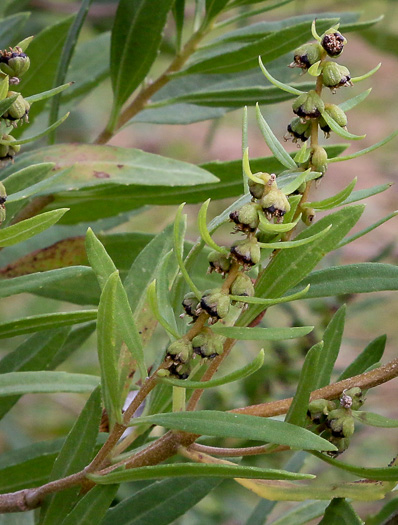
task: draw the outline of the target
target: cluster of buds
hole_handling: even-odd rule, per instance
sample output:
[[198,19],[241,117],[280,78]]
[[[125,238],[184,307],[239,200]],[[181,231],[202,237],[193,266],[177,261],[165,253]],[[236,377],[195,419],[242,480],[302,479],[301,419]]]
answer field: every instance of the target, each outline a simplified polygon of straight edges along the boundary
[[[10,86],[19,84],[21,78],[28,70],[30,66],[30,60],[24,51],[30,42],[31,37],[15,47],[4,50],[0,50],[0,101],[7,107],[0,116],[0,163],[12,160],[15,155],[19,150],[21,146],[12,144],[15,140],[10,134],[13,127],[28,121],[28,116],[30,108],[29,102],[19,93],[10,89]],[[6,105],[8,99],[11,104]]]
[[307,415],[311,422],[312,426],[315,426],[314,431],[335,445],[338,451],[327,453],[332,456],[336,457],[347,449],[350,443],[350,440],[355,430],[354,420],[351,410],[357,410],[364,404],[364,397],[363,393],[359,387],[355,387],[348,390],[344,391],[338,401],[331,401],[323,399],[319,399],[311,402],[308,408]]

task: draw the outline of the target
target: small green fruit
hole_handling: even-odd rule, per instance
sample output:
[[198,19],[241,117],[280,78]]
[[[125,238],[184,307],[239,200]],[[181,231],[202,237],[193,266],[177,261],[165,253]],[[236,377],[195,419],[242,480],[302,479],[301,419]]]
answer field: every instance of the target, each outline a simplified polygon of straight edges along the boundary
[[184,298],[182,302],[182,305],[184,309],[186,314],[190,316],[195,320],[198,316],[197,310],[199,306],[199,302],[195,294],[191,292],[184,296]]
[[229,216],[231,221],[235,222],[235,231],[251,232],[255,231],[258,227],[259,221],[258,213],[259,207],[256,203],[252,202],[244,205],[243,207],[236,211],[231,212]]
[[315,171],[321,172],[323,175],[327,169],[327,159],[328,159],[326,150],[320,146],[313,146],[311,154],[310,161]]
[[337,64],[337,63],[328,61],[324,65],[322,72],[322,80],[324,85],[330,88],[333,93],[335,93],[337,88],[342,87],[348,87],[353,85],[350,72],[345,66]]
[[230,307],[230,301],[229,296],[221,291],[221,289],[213,289],[205,291],[201,298],[200,307],[209,314],[210,318],[210,324],[213,324],[219,320],[224,318],[228,315]]
[[292,137],[292,142],[296,143],[299,140],[303,142],[307,141],[311,134],[311,123],[308,121],[302,123],[300,118],[296,117],[291,121],[287,127],[288,132],[285,136],[285,141]]
[[9,52],[8,50],[0,51],[0,70],[7,74],[12,78],[20,78],[29,69],[30,65],[30,60],[28,56],[23,52],[21,48],[17,47],[10,50]]
[[213,334],[209,329],[200,333],[192,339],[193,352],[203,358],[213,359],[215,357],[223,353],[223,346],[224,338],[220,336]]
[[166,356],[172,359],[174,363],[185,363],[189,361],[193,354],[192,343],[183,339],[172,342],[167,349]]
[[224,277],[229,270],[231,265],[231,262],[228,256],[224,255],[217,251],[213,251],[209,253],[208,258],[210,268],[209,273],[215,272],[220,274]]
[[243,266],[244,270],[248,270],[252,266],[256,265],[260,261],[261,255],[260,248],[257,240],[254,236],[252,239],[245,239],[240,241],[236,241],[231,248],[231,256],[239,263]]
[[[338,105],[332,104],[325,104],[325,112],[329,114],[336,122],[340,126],[345,129],[347,124],[347,117],[345,113]],[[331,129],[322,116],[321,116],[319,120],[319,125],[322,130],[325,134],[328,139]]]
[[260,201],[261,208],[263,209],[268,220],[271,220],[272,218],[276,218],[278,223],[282,221],[284,215],[290,210],[290,204],[285,194],[281,190],[277,189],[272,189],[264,195]]
[[304,70],[308,69],[315,63],[321,59],[322,54],[322,50],[321,46],[317,43],[309,43],[301,46],[294,51],[294,61],[288,67],[298,67]]

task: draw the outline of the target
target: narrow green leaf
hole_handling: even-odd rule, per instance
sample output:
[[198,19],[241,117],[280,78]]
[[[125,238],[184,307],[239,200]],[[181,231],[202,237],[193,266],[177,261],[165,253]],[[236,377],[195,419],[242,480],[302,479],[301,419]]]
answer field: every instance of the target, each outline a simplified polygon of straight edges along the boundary
[[[3,49],[8,47],[11,43],[15,42],[16,35],[20,34],[30,16],[30,12],[23,12],[10,16],[6,17],[1,20],[0,33],[0,48]],[[1,2],[1,10],[3,7],[5,2]],[[5,5],[5,9],[10,6]]]
[[311,332],[314,328],[313,326],[272,328],[246,327],[227,327],[218,323],[212,326],[212,331],[217,334],[234,339],[241,340],[275,341],[302,337]]
[[66,208],[43,213],[22,221],[18,223],[1,230],[0,231],[0,247],[10,246],[21,242],[34,236],[50,227],[54,224],[59,221],[62,216],[69,210]]
[[[69,332],[68,328],[61,329],[33,335],[26,340],[13,351],[4,356],[0,363],[0,374],[22,371],[35,371],[54,368],[54,359],[60,349],[63,349],[64,344]],[[12,408],[19,399],[20,396],[0,397],[0,419]]]
[[144,423],[156,424],[168,428],[210,436],[237,438],[262,441],[285,445],[298,449],[321,450],[335,450],[335,446],[307,430],[282,421],[241,414],[208,410],[201,411],[158,414],[136,418],[130,423],[134,425]]
[[160,312],[158,303],[157,298],[157,282],[155,278],[147,289],[147,299],[151,309],[156,318],[166,331],[176,339],[180,339],[180,335],[173,328],[165,319]]
[[308,161],[311,154],[311,148],[307,148],[307,142],[304,142],[301,147],[298,153],[294,156],[294,160],[297,165],[303,164],[307,162]]
[[360,263],[349,265],[331,267],[324,270],[315,271],[297,285],[292,291],[296,291],[300,287],[310,285],[310,289],[305,298],[326,297],[345,294],[360,293],[369,293],[378,291],[393,290],[398,290],[398,268],[393,265],[378,263]]
[[[391,523],[391,519],[395,517],[398,510],[398,498],[394,498],[389,501],[381,508],[377,514],[373,514],[367,517],[366,521],[366,525],[394,525]],[[388,517],[390,520],[390,524],[388,524]]]
[[355,140],[359,140],[365,138],[367,134],[361,136],[355,135],[343,129],[326,111],[321,111],[321,114],[324,119],[333,132],[334,131],[337,135],[347,139]]
[[90,336],[92,335],[96,328],[96,322],[91,322],[75,328],[70,331],[68,336],[64,344],[50,361],[50,369],[55,369],[61,364],[85,343]]
[[369,88],[369,89],[351,98],[344,102],[339,104],[339,107],[345,112],[351,110],[364,100],[365,100],[372,90],[372,88]]
[[229,254],[229,251],[225,247],[221,247],[217,245],[211,237],[209,231],[207,227],[207,210],[211,199],[209,199],[203,203],[198,214],[198,227],[202,238],[209,247],[225,255]]
[[173,7],[173,15],[175,23],[176,29],[176,47],[178,51],[181,49],[182,37],[182,33],[184,24],[185,14],[185,0],[176,0]]
[[280,241],[276,242],[264,243],[259,242],[260,247],[267,249],[267,248],[272,249],[286,249],[295,248],[312,242],[326,235],[332,226],[332,225],[328,226],[328,227],[314,235],[305,239],[289,241]]
[[173,232],[174,242],[174,252],[182,275],[188,285],[193,293],[194,293],[198,300],[201,298],[201,293],[192,280],[186,268],[183,260],[184,238],[186,223],[186,216],[182,216],[182,212],[185,202],[179,206],[176,216],[174,224]]
[[311,25],[311,31],[313,38],[319,42],[321,41],[321,38],[317,32],[316,27],[316,19],[314,19]]
[[206,16],[208,20],[210,20],[216,17],[219,13],[223,11],[226,5],[229,1],[230,0],[207,0],[205,1],[206,11]]
[[360,518],[351,505],[346,499],[342,498],[333,498],[329,505],[326,509],[324,516],[319,525],[363,525],[364,523]]
[[396,466],[373,468],[369,468],[361,467],[342,462],[342,461],[333,459],[328,456],[315,451],[311,453],[323,461],[333,466],[353,474],[357,476],[368,480],[385,481],[398,481],[398,467]]
[[163,383],[187,389],[207,389],[233,382],[247,377],[260,369],[264,361],[264,350],[261,351],[253,361],[242,368],[220,378],[212,379],[208,381],[201,381],[181,380],[169,378],[166,377],[161,379]]
[[292,473],[281,470],[235,465],[215,464],[179,463],[176,464],[149,466],[112,472],[104,476],[99,475],[89,474],[88,478],[99,484],[109,484],[127,482],[142,479],[160,479],[166,477],[170,478],[183,476],[190,477],[194,476],[203,477],[236,478],[267,479],[275,479],[279,480],[286,479],[312,479],[314,476],[308,474]]
[[83,323],[97,319],[97,310],[80,310],[82,311],[56,313],[52,314],[44,314],[17,319],[3,323],[0,323],[0,339],[13,337],[34,332],[55,329],[80,323]]
[[[306,238],[317,233],[332,224],[331,230],[322,238],[307,245],[290,250],[281,250],[273,259],[268,266],[266,271],[259,276],[256,287],[256,295],[260,297],[275,298],[280,297],[299,282],[315,267],[325,254],[335,249],[339,243],[357,222],[363,211],[363,206],[357,205],[340,210],[321,219],[300,233],[295,240]],[[260,305],[253,306],[243,313],[238,322],[239,326],[245,326],[261,313],[264,308]],[[296,262],[292,266],[292,261]]]
[[297,170],[297,165],[283,147],[274,134],[262,115],[259,107],[257,103],[256,107],[256,111],[257,121],[264,138],[267,144],[277,159],[285,166],[290,169]]
[[398,135],[398,129],[385,138],[377,143],[362,150],[356,152],[350,155],[341,156],[328,159],[328,163],[332,163],[341,161],[350,160],[366,154],[375,150],[387,143]]
[[[240,21],[250,17],[255,16],[284,5],[294,0],[280,0],[270,6],[268,5],[262,7],[254,10],[240,10],[241,12],[237,15],[222,21],[216,24],[215,27],[219,29],[226,26]],[[236,7],[239,3],[235,4],[236,5],[231,4],[230,8]]]
[[391,188],[392,183],[385,184],[379,185],[361,190],[353,191],[349,197],[343,201],[342,205],[344,205],[359,201],[377,194],[385,191]]
[[308,73],[312,76],[315,77],[319,77],[317,76],[321,75],[322,71],[321,61],[320,60],[316,62],[308,69]]
[[[245,172],[246,172],[244,164],[245,152],[247,152],[247,158],[248,156],[248,115],[247,106],[245,106],[243,110],[242,129],[242,171],[244,191],[243,193],[245,194],[249,193],[249,189],[248,178]],[[250,164],[249,169],[250,171]]]
[[357,181],[356,176],[351,183],[345,188],[341,191],[335,195],[326,199],[319,201],[309,202],[302,205],[302,206],[315,209],[316,210],[328,210],[341,204],[350,196]]
[[398,211],[396,211],[374,223],[370,226],[362,230],[361,230],[355,234],[346,238],[339,244],[339,248],[340,248],[352,242],[365,235],[371,231],[375,229],[389,220],[397,216],[398,215]]
[[374,427],[387,428],[398,428],[398,420],[389,418],[376,413],[361,411],[352,411],[352,416],[357,420],[366,425]]
[[[54,88],[64,83],[71,60],[77,41],[80,32],[83,25],[92,1],[93,0],[82,0],[79,10],[75,16],[73,22],[69,28],[68,32],[61,54],[58,64],[53,85]],[[61,97],[60,92],[57,92],[51,102],[49,113],[49,124],[50,126],[56,122],[58,118]],[[51,132],[53,138],[54,134]]]
[[51,173],[56,164],[51,162],[42,162],[44,163],[35,164],[26,167],[11,174],[2,181],[7,191],[8,200],[12,200],[14,194],[39,182],[48,177]]
[[25,38],[15,46],[21,48],[22,51],[25,52],[34,38],[34,36],[30,36]]
[[1,374],[0,396],[19,395],[23,395],[29,393],[39,393],[70,392],[80,393],[91,392],[99,383],[99,379],[97,376],[62,372],[42,371],[31,371],[26,372],[13,372]]
[[332,372],[340,349],[345,323],[346,305],[342,305],[333,316],[325,330],[323,337],[324,345],[318,365],[316,383],[313,390],[321,388],[330,384]]
[[307,501],[294,507],[290,510],[285,513],[279,518],[272,522],[272,525],[305,525],[323,514],[329,502],[319,501]]
[[[259,297],[244,297],[244,302],[250,304],[267,306],[268,307],[273,305],[292,301],[304,298],[307,294],[310,288],[308,284],[305,288],[298,292],[290,295],[279,298],[272,298],[268,299]],[[231,300],[236,301],[242,301],[242,296],[238,296],[230,295]]]
[[281,223],[281,224],[269,222],[266,218],[262,212],[259,216],[260,221],[258,226],[260,230],[265,233],[282,233],[287,232],[293,229],[297,225],[299,218],[294,222],[288,223]]
[[261,56],[259,56],[258,59],[260,67],[261,70],[264,75],[269,81],[270,82],[277,87],[282,90],[295,95],[300,95],[304,93],[304,91],[302,91],[291,86],[283,83],[274,78],[267,70],[264,65],[262,61]]
[[378,71],[378,70],[381,66],[381,64],[380,62],[377,66],[368,72],[360,76],[351,78],[351,80],[354,84],[364,80],[368,78]]
[[385,349],[386,341],[386,335],[383,335],[376,338],[368,344],[364,350],[357,357],[344,371],[338,378],[337,381],[343,380],[365,372],[370,367],[381,360]]
[[132,93],[146,77],[156,57],[161,42],[163,29],[165,25],[168,13],[173,4],[173,0],[163,0],[154,11],[152,0],[122,0],[118,6],[112,29],[111,50],[111,77],[115,103],[116,108],[120,108]]
[[50,98],[64,91],[70,87],[73,83],[74,82],[69,82],[65,84],[64,84],[52,89],[48,90],[47,91],[26,97],[25,100],[31,104]]
[[[69,433],[63,446],[55,462],[49,480],[54,481],[75,473],[79,471],[87,465],[91,460],[95,445],[102,411],[100,389],[96,388],[90,397],[73,427]],[[46,498],[41,508],[39,525],[58,525],[60,522],[60,517],[64,516],[71,509],[79,494],[81,487],[77,485],[66,490],[57,493]]]
[[[313,172],[309,169],[305,171],[298,171],[288,174],[291,176],[296,176],[294,180],[288,183],[280,186],[278,183],[278,186],[287,196],[295,191],[305,182],[309,180],[313,180],[315,174],[321,177],[321,173]],[[306,143],[303,144],[306,145]]]
[[306,416],[311,392],[316,389],[318,371],[320,364],[320,358],[324,344],[323,340],[310,348],[306,355],[300,374],[296,392],[285,418],[286,423],[287,422],[304,428],[306,421]]
[[177,326],[176,317],[172,303],[170,285],[170,281],[173,282],[174,278],[177,274],[177,264],[175,258],[173,255],[173,250],[170,250],[162,259],[156,286],[157,298],[157,304],[159,312],[162,312],[162,316],[171,327],[175,333],[179,333]]
[[[37,140],[49,134],[53,131],[59,126],[68,118],[70,113],[68,112],[62,117],[53,124],[41,132],[33,136],[23,139],[18,139],[12,142],[12,144],[17,145],[21,145],[29,143]],[[0,140],[0,144],[8,144],[10,143],[4,140]]]
[[171,482],[167,479],[153,483],[128,497],[108,511],[101,525],[154,525],[169,525],[188,511],[221,483],[221,479],[213,478],[190,478],[183,477],[175,479]]
[[60,524],[61,525],[92,525],[95,523],[100,523],[116,495],[118,489],[118,485],[108,485],[106,486],[95,486],[79,500],[74,508],[66,516]]
[[252,180],[252,181],[257,183],[264,184],[264,180],[260,178],[253,174],[250,167],[249,156],[249,148],[246,146],[243,152],[243,156],[242,163],[243,170],[248,179]]
[[103,289],[111,274],[118,270],[102,244],[95,235],[91,228],[88,228],[86,235],[85,244],[88,260],[96,275],[101,289]]
[[116,301],[117,297],[116,292],[119,278],[117,270],[108,279],[102,291],[98,309],[97,332],[97,341],[98,355],[101,372],[101,383],[105,407],[110,418],[111,426],[116,421],[121,423],[121,399],[119,387],[119,375],[117,367],[117,339],[116,326],[117,322],[116,313]]

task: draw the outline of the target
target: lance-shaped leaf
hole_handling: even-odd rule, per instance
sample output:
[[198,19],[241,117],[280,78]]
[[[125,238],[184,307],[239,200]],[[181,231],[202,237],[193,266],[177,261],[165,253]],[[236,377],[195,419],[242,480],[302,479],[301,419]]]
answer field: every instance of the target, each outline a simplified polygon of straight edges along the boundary
[[343,201],[342,205],[344,205],[359,201],[377,194],[383,192],[387,190],[391,187],[392,183],[385,184],[379,185],[361,190],[353,191],[350,196]]
[[166,331],[176,339],[180,339],[180,335],[176,331],[166,320],[162,315],[159,309],[158,301],[157,296],[157,281],[155,278],[147,288],[147,299],[151,309],[154,315],[158,321],[163,327]]
[[302,91],[291,86],[283,83],[274,78],[267,70],[264,65],[262,61],[261,56],[259,56],[258,59],[261,70],[265,77],[274,85],[280,89],[287,92],[298,96],[304,93],[304,91]]
[[326,510],[323,519],[319,523],[319,525],[363,525],[363,522],[357,514],[351,505],[346,499],[342,498],[333,498]]
[[154,523],[158,525],[169,525],[192,508],[197,503],[221,483],[221,479],[213,478],[190,478],[182,477],[173,479],[172,483],[167,478],[145,487],[111,508],[107,513],[101,525],[148,525]]
[[174,244],[174,253],[176,258],[182,275],[188,285],[199,301],[201,298],[201,293],[192,280],[185,266],[183,259],[184,240],[184,236],[186,224],[186,216],[182,216],[182,212],[185,202],[179,206],[176,216],[174,224],[173,232]]
[[335,157],[328,159],[328,163],[332,163],[341,161],[350,160],[366,154],[375,150],[382,146],[390,141],[398,135],[398,129],[385,138],[373,145],[352,154],[339,157]]
[[321,61],[317,61],[308,69],[308,73],[312,76],[317,77],[320,75],[321,75],[322,71]]
[[62,216],[69,210],[66,208],[43,213],[15,224],[4,229],[0,230],[0,247],[10,246],[21,242],[34,236],[50,227],[54,224],[59,221]]
[[253,361],[242,368],[220,378],[214,378],[208,381],[202,381],[180,380],[166,377],[160,379],[163,383],[187,389],[207,389],[233,382],[247,377],[260,369],[264,361],[264,350],[262,349]]
[[281,470],[234,465],[214,464],[179,463],[175,464],[140,467],[111,473],[106,475],[90,474],[87,477],[96,483],[101,484],[109,484],[125,482],[142,479],[160,479],[166,477],[179,477],[184,476],[234,478],[273,479],[310,479],[315,477],[309,474],[292,473]]
[[311,31],[313,38],[319,42],[321,42],[321,38],[317,32],[316,25],[316,20],[315,18],[312,22],[311,27]]
[[59,94],[69,88],[73,83],[74,82],[69,82],[65,84],[64,84],[52,89],[33,95],[29,96],[24,99],[31,104],[50,98],[58,94]]
[[339,460],[332,459],[332,458],[323,454],[314,451],[313,454],[320,459],[331,465],[365,479],[370,480],[393,482],[398,481],[398,467],[394,466],[374,468],[370,468],[362,467],[345,463]]
[[372,90],[372,88],[369,88],[369,89],[351,98],[346,101],[339,104],[339,107],[345,112],[351,110],[364,100],[365,100]]
[[309,202],[302,204],[303,207],[312,208],[316,210],[327,210],[340,205],[349,197],[353,190],[357,181],[356,176],[351,183],[339,193],[333,196],[323,200],[319,201]]
[[381,64],[380,62],[377,66],[368,72],[360,76],[351,78],[351,80],[353,83],[357,83],[364,80],[368,78],[378,71],[378,70],[381,66]]
[[69,373],[63,372],[41,371],[29,371],[25,372],[13,372],[1,374],[0,396],[21,395],[29,393],[43,393],[66,392],[83,393],[92,391],[99,383],[99,377],[91,375]]
[[[63,446],[54,464],[50,477],[50,481],[54,481],[75,473],[79,471],[87,465],[91,460],[95,445],[102,411],[101,406],[101,397],[100,390],[98,387],[91,395],[75,424],[69,433]],[[60,516],[64,516],[72,507],[78,497],[81,487],[77,485],[66,490],[47,497],[41,508],[40,517],[40,525],[58,525]]]
[[100,523],[106,512],[111,505],[116,495],[119,486],[116,483],[115,485],[99,486],[94,487],[79,500],[75,506],[66,516],[60,524],[61,525],[76,525],[77,523],[80,525],[90,525],[94,523]]
[[[272,525],[306,525],[316,518],[323,515],[324,511],[328,504],[328,502],[320,501],[310,501],[299,504],[288,511],[282,514],[279,518],[274,521]],[[261,522],[256,525],[263,525],[264,521]]]
[[366,347],[356,358],[340,375],[336,381],[339,381],[361,374],[380,361],[384,352],[386,344],[386,335],[381,335],[369,343]]
[[[271,5],[267,5],[257,9],[251,10],[252,9],[247,10],[243,9],[238,15],[231,17],[216,24],[215,28],[220,28],[232,24],[250,17],[258,15],[270,10],[272,10],[291,2],[293,0],[280,0]],[[228,6],[231,8],[236,7],[240,5],[248,3],[244,1],[242,2],[233,2]]]
[[324,344],[318,365],[316,381],[314,386],[314,390],[329,385],[335,362],[337,358],[341,345],[345,322],[346,306],[342,305],[334,315],[326,328],[323,337]]
[[307,353],[300,374],[297,389],[285,418],[286,422],[302,427],[304,427],[306,422],[306,416],[311,392],[316,389],[317,378],[320,362],[320,358],[324,343],[321,341],[313,346]]
[[250,167],[249,156],[248,152],[249,150],[247,146],[244,148],[243,155],[242,166],[245,174],[248,178],[254,182],[261,184],[264,184],[264,180],[260,178],[253,174]]
[[[120,330],[120,334],[128,348],[133,359],[137,363],[142,379],[147,376],[146,367],[144,359],[142,342],[138,332],[125,290],[119,277],[117,280],[116,295],[116,319]],[[101,289],[103,289],[110,275],[116,271],[116,267],[103,245],[97,238],[89,227],[86,237],[86,245],[87,255],[91,266],[96,274]],[[122,366],[120,372],[121,375],[120,380],[123,386],[128,375],[131,371],[131,366]]]
[[304,245],[312,242],[324,236],[330,229],[333,225],[329,225],[328,227],[314,235],[305,239],[289,241],[284,241],[265,243],[259,243],[260,247],[267,249],[267,248],[272,249],[289,249]]
[[304,336],[311,332],[314,328],[313,326],[309,326],[281,328],[270,328],[248,327],[228,327],[218,323],[212,326],[212,331],[217,334],[234,339],[241,340],[250,340],[273,341],[291,339]]
[[293,448],[309,450],[335,450],[334,445],[305,429],[281,421],[242,414],[209,410],[159,414],[136,418],[130,423],[134,425],[144,423],[156,424],[168,428],[210,436],[223,437],[230,437],[274,443],[288,446]]
[[114,107],[118,110],[145,78],[155,59],[161,42],[163,29],[166,23],[167,15],[173,4],[172,0],[163,1],[154,8],[152,0],[123,0],[119,3],[112,30],[111,49],[111,77],[114,96]]
[[170,280],[173,280],[177,272],[177,264],[173,255],[173,250],[170,250],[162,259],[156,284],[157,300],[157,304],[159,312],[162,312],[162,316],[171,327],[175,333],[178,333],[176,318],[172,304],[170,285]]
[[25,139],[19,139],[11,142],[4,140],[0,140],[0,144],[7,145],[13,144],[14,145],[21,145],[29,143],[37,140],[49,134],[53,131],[59,126],[68,118],[70,113],[68,112],[62,117],[53,124],[47,128],[43,131],[33,136],[29,137]]
[[2,181],[7,190],[8,200],[12,199],[14,194],[19,192],[47,178],[51,173],[56,164],[52,162],[42,162],[44,163],[35,164],[16,171],[7,177]]
[[97,319],[97,310],[82,310],[80,311],[44,314],[17,319],[3,323],[0,323],[0,339],[13,337],[24,334],[47,330],[55,329],[80,323],[83,323]]
[[358,421],[366,425],[374,427],[387,428],[398,428],[398,420],[389,418],[376,413],[361,411],[352,411],[352,416]]
[[344,129],[325,111],[321,111],[321,114],[323,118],[326,122],[332,131],[334,131],[337,135],[347,139],[355,140],[359,140],[365,138],[367,134],[361,136],[355,135],[349,132]]
[[229,254],[229,251],[224,247],[219,247],[212,238],[207,227],[207,210],[211,199],[209,199],[203,203],[198,214],[198,227],[202,238],[209,247],[225,255]]
[[[248,177],[245,172],[246,172],[244,164],[244,160],[245,154],[248,148],[248,115],[247,106],[244,106],[243,112],[242,125],[242,174],[243,178],[244,194],[249,193]],[[246,156],[248,157],[248,151]],[[249,166],[249,172],[250,170],[250,164]]]
[[315,172],[310,169],[305,171],[289,173],[289,177],[296,177],[291,181],[286,183],[282,183],[282,180],[278,181],[278,187],[282,190],[284,194],[289,195],[295,191],[304,183],[322,176],[321,172]]
[[291,157],[286,151],[276,137],[262,115],[259,107],[257,103],[256,107],[256,111],[257,121],[264,138],[267,144],[277,159],[285,166],[289,169],[297,170],[297,166]]
[[309,284],[305,288],[298,292],[290,295],[279,298],[274,298],[270,299],[258,297],[246,297],[230,295],[231,300],[256,305],[262,305],[268,307],[273,305],[291,301],[301,299],[306,296],[309,290]]
[[98,355],[101,372],[101,381],[104,404],[111,422],[111,427],[116,421],[121,423],[121,400],[119,382],[119,374],[117,366],[117,357],[118,345],[116,307],[117,294],[116,293],[119,278],[117,270],[108,279],[102,291],[98,309],[97,332],[97,341]]
[[259,219],[260,221],[258,226],[261,232],[267,233],[282,233],[287,232],[293,229],[297,224],[301,216],[294,222],[288,223],[282,223],[280,224],[271,222],[266,219],[263,213],[259,213]]
[[397,216],[398,215],[398,211],[396,211],[392,213],[381,219],[375,223],[351,236],[350,236],[346,238],[339,244],[339,248],[340,248],[352,242],[365,235],[371,231],[375,229],[389,220]]
[[311,148],[308,148],[307,143],[308,142],[304,142],[301,147],[298,153],[294,156],[294,160],[296,164],[300,165],[305,163],[309,160],[311,153]]

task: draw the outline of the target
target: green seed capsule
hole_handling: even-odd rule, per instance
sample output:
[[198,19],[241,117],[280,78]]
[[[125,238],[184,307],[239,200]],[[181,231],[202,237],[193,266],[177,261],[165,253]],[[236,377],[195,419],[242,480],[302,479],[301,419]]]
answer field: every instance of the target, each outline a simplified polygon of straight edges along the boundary
[[182,302],[182,305],[184,309],[186,314],[190,316],[195,320],[198,318],[197,310],[199,306],[199,302],[195,294],[191,292],[184,296],[184,298]]
[[335,458],[339,456],[341,454],[346,450],[348,449],[350,442],[350,438],[343,438],[333,437],[333,436],[329,438],[329,442],[336,446],[338,450],[336,451],[328,451],[327,453],[330,457]]
[[230,300],[228,295],[221,292],[221,289],[213,289],[205,291],[201,299],[200,305],[201,309],[205,311],[209,314],[210,318],[210,324],[213,324],[219,320],[224,318],[228,315],[230,307]]
[[259,220],[258,213],[259,207],[256,203],[252,202],[244,205],[243,207],[236,211],[231,212],[229,216],[231,221],[235,222],[235,230],[237,231],[252,232],[256,230],[259,224]]
[[303,121],[313,118],[319,118],[321,115],[321,113],[324,109],[324,103],[320,96],[313,89],[307,93],[304,93],[298,97],[292,106],[294,113],[300,117]]
[[344,46],[347,42],[344,36],[339,32],[332,28],[324,33],[321,37],[321,44],[322,48],[326,51],[328,55],[335,58],[341,55],[342,51],[343,53]]
[[311,155],[310,157],[310,161],[312,165],[315,170],[320,172],[323,174],[326,172],[327,168],[327,153],[325,149],[323,147],[319,146],[314,146],[312,149]]
[[30,60],[28,56],[24,53],[23,53],[21,48],[17,47],[9,51],[5,50],[0,52],[0,70],[7,74],[12,78],[20,78],[29,69],[30,65]]
[[172,359],[174,363],[184,363],[188,362],[191,358],[193,353],[192,344],[190,341],[185,341],[184,339],[180,339],[170,344],[167,350],[166,355],[171,359]]
[[263,209],[268,220],[271,220],[272,218],[276,218],[278,223],[282,221],[284,215],[290,210],[290,204],[285,194],[281,190],[277,189],[273,189],[264,195],[260,201],[261,208]]
[[214,334],[210,331],[207,330],[200,333],[192,339],[193,352],[203,358],[211,359],[223,353],[223,348],[224,338],[220,336]]
[[[7,144],[9,145],[0,145],[0,161],[3,161],[12,160],[15,155],[20,151],[21,146],[19,145]],[[10,135],[4,135],[0,138],[3,140],[12,142],[16,140],[15,138]]]
[[224,255],[217,251],[213,251],[209,253],[208,258],[210,268],[209,273],[215,272],[220,274],[224,277],[229,270],[231,265],[231,262],[228,256]]
[[294,51],[294,61],[288,67],[298,67],[304,70],[309,69],[312,65],[321,59],[322,51],[321,46],[317,43],[309,43],[301,46]]
[[351,81],[351,75],[349,70],[345,66],[337,64],[338,63],[328,61],[324,65],[322,72],[322,78],[323,84],[331,89],[332,93],[335,93],[337,88],[342,87],[348,87],[353,85]]
[[303,142],[307,141],[311,134],[311,124],[309,121],[302,123],[300,118],[296,117],[291,121],[287,127],[288,132],[285,136],[285,141],[292,137],[292,142],[296,143],[299,140]]
[[[340,126],[345,129],[347,124],[347,117],[344,111],[338,106],[334,104],[325,104],[325,110],[336,122]],[[324,119],[321,116],[319,120],[319,125],[322,130],[328,138],[331,131],[331,129]]]
[[[13,122],[18,121],[23,121],[28,122],[28,115],[30,108],[30,104],[25,100],[20,93],[16,99],[7,111],[3,114],[3,118]],[[8,98],[18,94],[14,91],[13,91],[8,91]]]
[[333,437],[346,438],[350,438],[353,434],[355,429],[354,420],[349,411],[343,408],[339,408],[331,411],[327,417],[326,423],[331,432]]
[[328,416],[329,412],[335,409],[335,404],[331,401],[323,399],[319,399],[313,401],[309,403],[307,414],[310,419],[316,424],[320,424],[326,421],[326,417]]
[[304,208],[302,212],[302,221],[308,226],[310,226],[313,222],[315,218],[315,210],[312,208]]
[[252,239],[245,239],[234,243],[231,248],[231,254],[234,259],[243,266],[244,270],[248,270],[252,266],[256,265],[260,261],[261,255],[260,248],[257,240],[254,236]]
[[169,366],[168,371],[169,371],[169,375],[183,380],[188,379],[189,375],[190,375],[193,369],[194,364],[190,361],[186,363],[173,363]]

